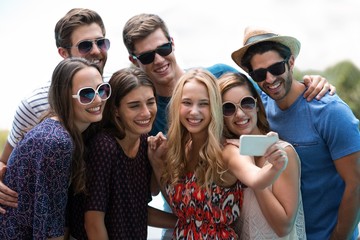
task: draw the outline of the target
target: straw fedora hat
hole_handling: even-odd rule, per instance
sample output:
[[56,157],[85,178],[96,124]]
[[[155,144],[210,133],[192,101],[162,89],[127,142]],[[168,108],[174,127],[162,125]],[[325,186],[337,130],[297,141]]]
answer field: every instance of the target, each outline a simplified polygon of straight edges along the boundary
[[301,44],[296,38],[288,36],[282,36],[269,30],[252,27],[247,27],[244,32],[243,47],[233,52],[231,56],[234,62],[244,70],[248,72],[247,68],[240,63],[242,59],[249,47],[261,42],[267,41],[271,41],[280,43],[290,48],[292,55],[296,58],[299,53]]

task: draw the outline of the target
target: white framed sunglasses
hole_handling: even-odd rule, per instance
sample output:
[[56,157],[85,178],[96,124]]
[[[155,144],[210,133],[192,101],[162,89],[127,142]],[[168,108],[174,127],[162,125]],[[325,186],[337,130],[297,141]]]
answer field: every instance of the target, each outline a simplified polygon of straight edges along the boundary
[[104,101],[108,99],[110,97],[111,93],[111,87],[109,83],[102,83],[95,89],[94,89],[91,87],[86,87],[79,89],[76,95],[72,95],[72,98],[74,98],[78,99],[79,103],[83,105],[87,105],[92,103],[97,95]]

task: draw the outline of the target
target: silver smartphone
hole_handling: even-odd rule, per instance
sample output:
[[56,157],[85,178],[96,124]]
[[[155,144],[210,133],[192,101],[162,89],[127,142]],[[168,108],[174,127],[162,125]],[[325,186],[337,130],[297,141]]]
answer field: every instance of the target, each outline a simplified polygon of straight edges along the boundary
[[239,147],[240,145],[239,150],[241,155],[258,156],[263,156],[265,153],[268,147],[275,143],[279,140],[277,135],[270,135],[272,136],[264,135],[242,135],[239,140],[240,142]]

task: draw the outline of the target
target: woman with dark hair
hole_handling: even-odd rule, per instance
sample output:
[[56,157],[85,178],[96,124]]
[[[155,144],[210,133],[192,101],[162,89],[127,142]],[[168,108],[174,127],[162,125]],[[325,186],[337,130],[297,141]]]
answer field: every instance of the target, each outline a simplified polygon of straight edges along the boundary
[[72,183],[76,192],[81,192],[85,189],[83,156],[84,148],[82,134],[92,123],[100,121],[105,102],[111,93],[110,85],[103,82],[99,67],[81,58],[69,58],[60,62],[55,69],[52,76],[52,80],[49,92],[49,101],[50,109],[42,121],[28,132],[15,148],[10,156],[3,182],[19,194],[18,208],[3,207],[6,211],[5,215],[0,214],[0,239],[62,239],[65,233],[65,212],[67,201],[68,186]]
[[[143,71],[137,68],[124,68],[114,73],[109,81],[113,92],[105,107],[103,119],[101,125],[102,130],[89,140],[86,165],[87,169],[87,193],[83,202],[79,198],[69,203],[76,207],[70,210],[72,224],[70,224],[71,236],[76,239],[147,239],[147,225],[158,227],[174,227],[176,218],[172,214],[165,213],[160,217],[152,217],[161,212],[148,206],[151,199],[152,168],[147,156],[147,138],[157,112],[155,89],[148,77]],[[161,221],[166,224],[159,225]],[[156,184],[155,178],[152,183]]]
[[[239,237],[244,240],[251,239],[306,239],[303,207],[300,189],[300,160],[295,150],[291,144],[280,140],[279,143],[285,150],[288,158],[288,163],[285,169],[273,183],[264,189],[254,189],[250,187],[244,189],[244,193],[243,205],[238,223],[236,224]],[[223,104],[224,130],[226,139],[238,139],[242,135],[267,135],[270,131],[269,124],[267,120],[264,107],[260,97],[254,86],[244,74],[238,73],[228,73],[219,78],[219,83]],[[254,164],[260,168],[268,164],[268,160],[266,156],[250,156]],[[239,146],[231,144],[227,144],[224,148],[224,152],[230,155],[239,155]]]

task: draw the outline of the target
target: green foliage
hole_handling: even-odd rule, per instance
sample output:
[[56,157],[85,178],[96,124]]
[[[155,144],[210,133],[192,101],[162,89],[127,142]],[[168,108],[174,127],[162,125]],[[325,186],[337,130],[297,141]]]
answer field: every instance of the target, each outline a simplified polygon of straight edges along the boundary
[[2,154],[3,148],[7,140],[8,132],[7,130],[0,130],[0,154]]
[[347,103],[352,110],[355,116],[360,120],[360,71],[352,62],[348,61],[342,61],[335,65],[328,68],[323,71],[312,71],[314,70],[300,71],[295,68],[294,75],[295,79],[302,80],[304,75],[320,75],[324,77],[332,84],[336,87],[336,91],[339,96]]
[[328,78],[330,82],[330,78],[336,87],[338,95],[347,103],[354,113],[359,120],[360,116],[360,72],[358,68],[348,61],[343,62],[339,63],[333,67],[331,67],[325,70],[325,74],[329,77]]

